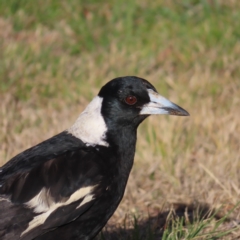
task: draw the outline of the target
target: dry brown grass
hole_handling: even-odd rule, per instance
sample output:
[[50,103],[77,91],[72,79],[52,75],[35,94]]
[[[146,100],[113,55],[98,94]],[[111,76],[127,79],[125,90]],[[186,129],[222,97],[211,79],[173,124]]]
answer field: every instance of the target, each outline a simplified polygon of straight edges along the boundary
[[[186,70],[174,72],[172,54],[184,63],[184,56],[170,47],[160,51],[153,57],[143,57],[144,54],[140,51],[129,54],[127,49],[119,49],[113,40],[108,52],[100,49],[90,55],[86,52],[79,57],[64,55],[61,48],[61,40],[57,41],[57,46],[53,46],[63,31],[71,37],[71,32],[65,23],[60,23],[56,29],[51,31],[40,27],[33,31],[15,33],[12,28],[11,22],[5,19],[0,19],[0,32],[3,54],[9,67],[6,76],[17,79],[9,90],[0,94],[0,166],[18,153],[69,127],[101,86],[109,80],[117,76],[137,74],[153,83],[161,93],[190,112],[191,116],[187,118],[160,116],[150,117],[139,129],[135,164],[131,174],[123,200],[108,224],[108,229],[114,228],[115,234],[119,234],[117,226],[122,226],[127,223],[127,228],[131,228],[132,216],[136,215],[140,222],[149,223],[154,228],[164,228],[167,216],[182,207],[182,216],[190,206],[192,213],[201,203],[209,209],[221,209],[219,214],[223,216],[239,202],[240,190],[240,84],[239,74],[235,74],[240,65],[239,59],[240,45],[236,44],[234,51],[221,56],[223,63],[222,70],[211,68],[218,57],[219,46],[208,51],[199,41],[198,47],[203,50],[195,56],[196,61]],[[21,47],[26,41],[35,55],[41,54],[41,50],[47,43],[54,48],[53,54],[61,57],[55,77],[51,74],[51,68],[40,71],[34,78],[36,84],[32,83],[31,76],[28,72],[34,72],[39,66],[37,62],[31,63],[22,60],[22,56],[14,54],[14,62],[11,54]],[[240,219],[238,207],[231,214],[229,220],[224,226],[229,230]],[[31,86],[29,92],[24,91],[29,97],[24,100],[19,98],[21,86],[25,87],[27,81]],[[50,96],[57,88],[57,92],[52,98],[41,94],[46,86],[50,86]],[[226,239],[240,238],[240,233],[236,231]],[[197,59],[207,54],[204,62],[198,63]],[[69,80],[72,76],[81,78],[79,82]],[[66,93],[67,97],[62,97],[62,92]]]

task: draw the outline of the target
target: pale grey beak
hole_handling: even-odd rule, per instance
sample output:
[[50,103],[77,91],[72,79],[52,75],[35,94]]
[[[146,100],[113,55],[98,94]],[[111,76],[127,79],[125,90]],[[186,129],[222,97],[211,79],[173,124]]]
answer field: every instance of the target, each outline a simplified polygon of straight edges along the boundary
[[140,115],[144,115],[161,114],[175,115],[182,116],[189,116],[190,114],[185,110],[179,106],[173,103],[156,92],[150,89],[148,89],[148,93],[150,98],[150,102],[144,105],[141,111],[140,110]]

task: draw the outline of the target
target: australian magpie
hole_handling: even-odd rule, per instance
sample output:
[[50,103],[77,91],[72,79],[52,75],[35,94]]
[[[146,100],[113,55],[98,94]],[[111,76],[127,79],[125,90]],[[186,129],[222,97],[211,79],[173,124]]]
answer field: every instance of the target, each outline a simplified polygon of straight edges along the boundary
[[101,230],[112,215],[121,201],[133,163],[137,136],[137,128],[142,121],[152,114],[166,114],[184,116],[189,116],[188,112],[160,95],[154,87],[147,80],[131,76],[115,78],[102,87],[98,95],[93,99],[71,127],[55,136],[39,144],[24,151],[13,158],[0,168],[0,240],[28,240],[32,239],[41,240],[59,240],[92,239]]

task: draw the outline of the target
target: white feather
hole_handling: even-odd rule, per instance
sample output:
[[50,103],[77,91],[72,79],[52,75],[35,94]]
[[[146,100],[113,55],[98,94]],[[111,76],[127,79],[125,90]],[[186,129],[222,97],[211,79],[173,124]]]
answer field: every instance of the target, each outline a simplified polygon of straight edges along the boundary
[[67,130],[70,133],[74,136],[80,139],[85,143],[90,146],[102,145],[103,146],[109,146],[109,145],[106,141],[106,137],[107,127],[103,117],[101,113],[102,102],[103,98],[96,96],[89,104],[86,108],[79,116],[75,123]]
[[68,205],[82,198],[84,198],[81,203],[77,208],[90,201],[93,199],[93,195],[91,193],[95,186],[87,186],[89,187],[85,187],[81,188],[75,192],[64,202],[54,202],[52,198],[49,193],[49,191],[44,188],[33,198],[25,204],[28,207],[33,209],[35,213],[40,213],[39,215],[35,216],[31,222],[30,221],[26,230],[22,232],[21,236],[22,236],[31,230],[43,224],[53,211],[60,207]]

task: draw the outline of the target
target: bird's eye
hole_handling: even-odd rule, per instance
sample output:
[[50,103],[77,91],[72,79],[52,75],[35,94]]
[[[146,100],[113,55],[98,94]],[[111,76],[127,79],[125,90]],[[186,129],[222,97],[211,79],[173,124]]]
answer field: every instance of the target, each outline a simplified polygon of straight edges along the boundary
[[137,98],[134,96],[129,96],[125,98],[125,102],[129,105],[133,105],[137,102]]

